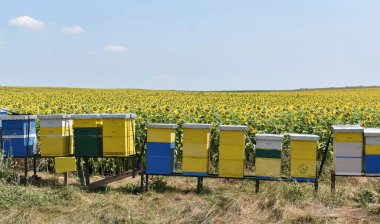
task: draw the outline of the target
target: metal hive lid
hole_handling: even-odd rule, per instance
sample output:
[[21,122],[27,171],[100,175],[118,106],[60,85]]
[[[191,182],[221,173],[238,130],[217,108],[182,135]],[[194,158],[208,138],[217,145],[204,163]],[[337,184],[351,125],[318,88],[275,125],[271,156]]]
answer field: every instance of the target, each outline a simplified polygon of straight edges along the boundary
[[64,119],[71,118],[71,115],[65,114],[55,114],[53,115],[39,115],[37,116],[40,120],[47,119],[45,120],[50,119]]
[[247,131],[248,129],[248,127],[247,126],[239,125],[220,125],[219,128],[219,130],[234,131]]
[[282,141],[284,137],[284,135],[274,134],[256,134],[255,136],[256,140],[265,140],[278,141]]
[[184,123],[186,124],[182,124],[182,128],[195,129],[210,129],[214,126],[210,124],[206,124],[190,123]]
[[137,115],[133,113],[129,113],[125,114],[100,114],[100,118],[105,119],[129,119],[133,118],[132,119],[137,117]]
[[289,134],[290,141],[291,140],[308,141],[317,141],[321,138],[317,135],[309,134]]
[[363,133],[364,128],[359,125],[333,125],[332,127],[334,132],[337,133]]
[[150,123],[145,126],[148,128],[155,128],[170,129],[174,129],[178,128],[178,125],[176,124],[170,124],[154,123]]
[[380,137],[380,128],[365,128],[364,131],[364,135],[367,137]]
[[6,115],[4,116],[0,116],[0,120],[33,120],[37,119],[37,116],[35,115]]
[[85,119],[97,119],[99,118],[99,114],[73,114],[71,115],[70,115],[72,119],[78,119],[76,120]]

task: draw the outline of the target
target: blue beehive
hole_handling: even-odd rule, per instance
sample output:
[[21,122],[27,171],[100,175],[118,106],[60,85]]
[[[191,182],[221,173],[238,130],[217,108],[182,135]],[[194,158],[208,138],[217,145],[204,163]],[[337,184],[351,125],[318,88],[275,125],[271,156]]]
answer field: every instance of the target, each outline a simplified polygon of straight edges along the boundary
[[[4,116],[7,115],[7,109],[5,108],[0,108],[0,116]],[[2,127],[2,120],[0,120],[0,143],[2,142],[2,137],[1,133]],[[2,144],[0,144],[0,148],[1,150],[2,148]]]
[[2,120],[2,131],[1,129],[2,141],[3,155],[8,156],[24,157],[29,156],[36,154],[36,124],[35,122],[37,117],[34,115],[8,115],[0,117],[0,120]]
[[364,163],[365,175],[368,176],[379,176],[380,174],[380,128],[366,128],[365,130],[364,128],[365,144],[365,159]]
[[147,124],[147,141],[146,164],[146,174],[171,174],[174,169],[174,163],[175,141],[175,130],[177,127],[177,125],[171,124]]

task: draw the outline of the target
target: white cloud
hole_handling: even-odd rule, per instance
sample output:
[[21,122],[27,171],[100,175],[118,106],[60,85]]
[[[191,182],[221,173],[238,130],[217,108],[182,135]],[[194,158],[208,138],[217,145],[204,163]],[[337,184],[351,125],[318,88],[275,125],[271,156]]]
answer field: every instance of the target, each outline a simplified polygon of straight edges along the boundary
[[122,46],[118,45],[107,45],[109,46],[105,46],[103,49],[104,51],[113,52],[125,52],[126,50],[126,48]]
[[63,32],[71,34],[76,34],[85,33],[85,30],[79,26],[74,26],[72,27],[66,27],[62,29]]
[[2,41],[0,41],[0,48],[2,48],[6,46],[6,42]]
[[35,29],[39,30],[44,28],[45,27],[45,23],[43,21],[39,20],[37,20],[28,16],[21,16],[10,20],[9,23],[10,26],[14,26],[23,27],[31,29]]

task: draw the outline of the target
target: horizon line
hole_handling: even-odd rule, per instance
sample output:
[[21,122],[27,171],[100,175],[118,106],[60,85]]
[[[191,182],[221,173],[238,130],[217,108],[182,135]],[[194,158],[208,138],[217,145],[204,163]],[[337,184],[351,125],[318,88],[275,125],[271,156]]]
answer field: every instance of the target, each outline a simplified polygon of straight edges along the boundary
[[189,92],[274,92],[297,91],[302,91],[323,90],[346,89],[363,89],[376,88],[380,88],[380,86],[378,85],[366,86],[349,86],[327,87],[305,88],[290,89],[268,90],[187,90],[165,89],[155,89],[133,88],[106,88],[84,87],[78,87],[56,86],[1,86],[0,84],[0,88],[37,88],[44,89],[42,88],[61,89],[78,89],[101,90],[135,90],[158,91],[166,91]]

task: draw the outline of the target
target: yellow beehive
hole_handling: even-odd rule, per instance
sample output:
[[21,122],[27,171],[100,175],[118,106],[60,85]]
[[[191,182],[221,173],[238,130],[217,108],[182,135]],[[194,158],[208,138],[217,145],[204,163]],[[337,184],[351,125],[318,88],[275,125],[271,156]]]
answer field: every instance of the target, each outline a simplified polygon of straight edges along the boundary
[[38,117],[40,120],[40,150],[41,156],[53,156],[51,157],[60,156],[68,156],[73,154],[72,128],[72,120],[70,119],[70,115],[39,115]]
[[103,114],[99,116],[102,120],[103,134],[103,156],[118,156],[123,157],[133,155],[135,154],[134,136],[135,130],[134,119],[136,118],[136,114]]
[[290,134],[290,176],[297,178],[316,178],[317,152],[319,136],[315,135],[295,134]]
[[256,142],[256,153],[255,168],[256,177],[281,177],[281,156],[283,135],[267,134],[255,134]]
[[219,153],[219,168],[218,172],[220,177],[226,177],[243,178],[244,174],[245,145],[246,132],[249,128],[247,126],[233,125],[219,125],[220,132]]
[[55,172],[58,173],[72,172],[76,172],[76,162],[75,157],[55,157]]
[[202,176],[207,175],[209,167],[208,165],[209,161],[210,135],[210,131],[213,125],[207,124],[182,124],[183,132],[183,157],[182,170],[184,175],[193,175]]

